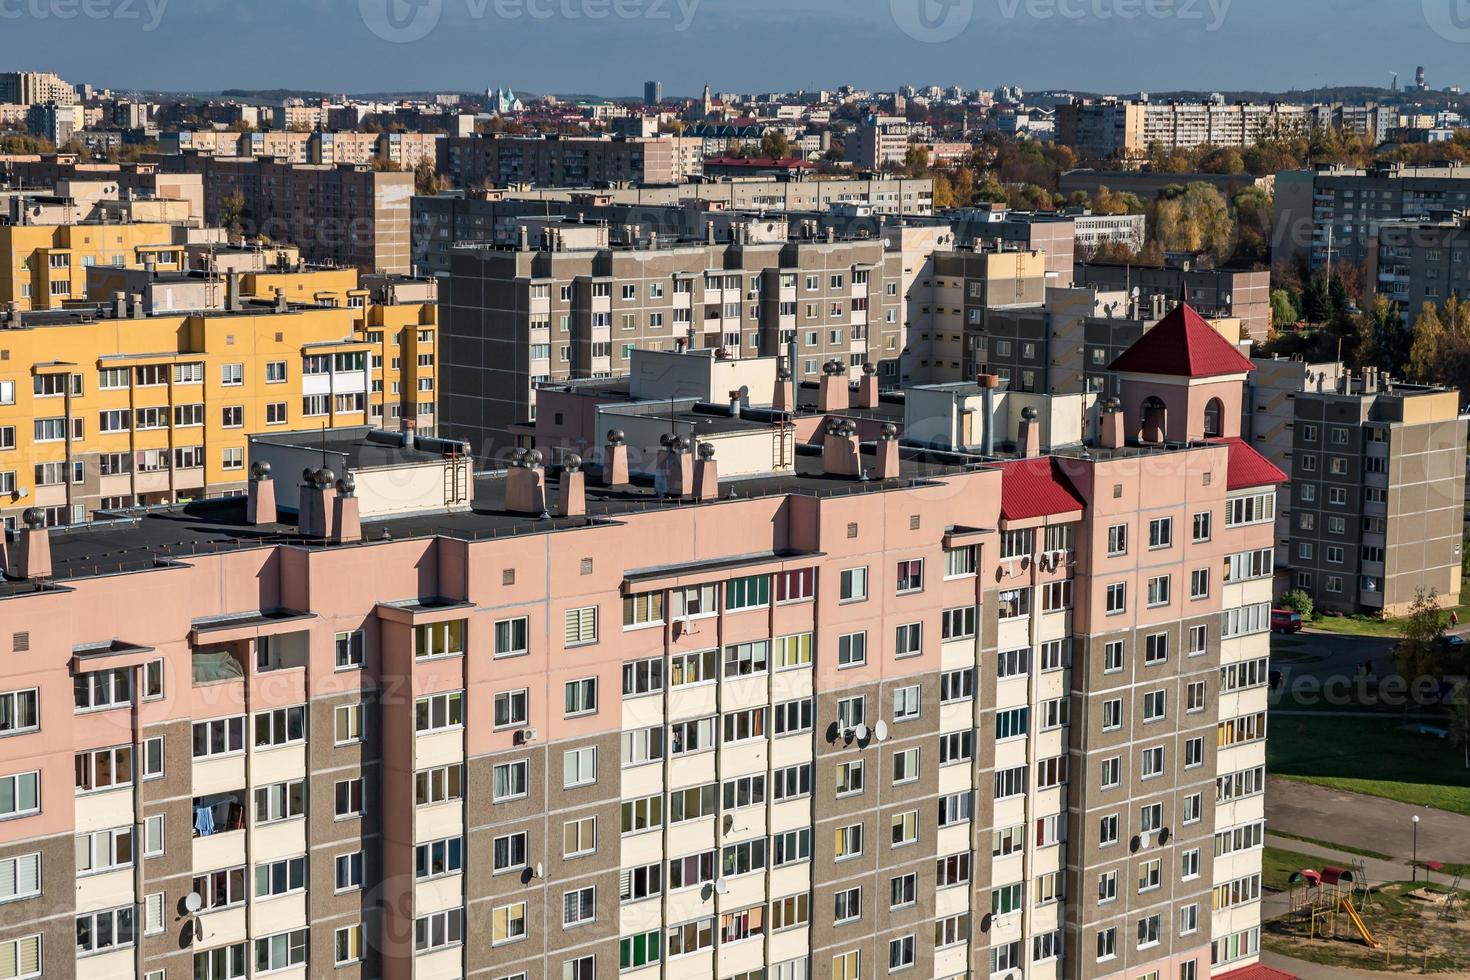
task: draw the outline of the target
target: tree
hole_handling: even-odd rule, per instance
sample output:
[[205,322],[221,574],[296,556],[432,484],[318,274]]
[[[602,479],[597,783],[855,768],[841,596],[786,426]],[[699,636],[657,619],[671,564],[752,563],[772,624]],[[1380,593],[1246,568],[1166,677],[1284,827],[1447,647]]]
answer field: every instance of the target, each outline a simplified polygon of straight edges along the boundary
[[1285,593],[1280,602],[1280,607],[1299,613],[1304,620],[1311,618],[1314,611],[1314,603],[1311,595],[1304,590],[1298,589]]
[[1447,343],[1447,333],[1436,308],[1432,303],[1425,302],[1412,328],[1413,339],[1405,368],[1407,380],[1422,383],[1430,383],[1439,373],[1440,367],[1439,358],[1444,354]]
[[1438,591],[1420,589],[1410,607],[1410,612],[1405,621],[1403,638],[1394,653],[1396,665],[1401,676],[1412,685],[1417,679],[1428,677],[1442,682],[1447,668],[1444,641],[1446,623],[1437,601]]
[[231,232],[237,235],[240,231],[245,208],[245,203],[242,193],[236,191],[222,199],[217,223]]
[[1273,326],[1278,330],[1295,324],[1300,318],[1299,312],[1294,305],[1288,292],[1282,289],[1276,289],[1271,292],[1270,299]]
[[448,187],[449,181],[439,174],[433,161],[425,156],[414,169],[416,194],[423,196],[435,196]]
[[1243,189],[1235,196],[1233,202],[1235,215],[1236,239],[1235,256],[1264,260],[1269,254],[1272,237],[1273,217],[1273,196],[1263,189],[1252,186]]
[[1332,316],[1331,303],[1325,276],[1319,274],[1308,283],[1303,295],[1303,316],[1307,321],[1319,324],[1328,320]]
[[929,171],[929,151],[928,147],[917,145],[910,145],[905,152],[904,171],[907,176],[913,178],[920,178],[926,176]]
[[954,187],[953,194],[957,207],[968,207],[974,202],[975,188],[973,171],[968,167],[959,167],[954,173]]
[[782,160],[787,159],[790,154],[790,143],[785,133],[777,129],[768,129],[762,136],[760,144],[760,156],[765,159]]
[[1379,294],[1368,309],[1357,316],[1357,340],[1354,358],[1358,366],[1374,366],[1394,375],[1401,375],[1409,354],[1410,334],[1404,329],[1398,306]]
[[1230,255],[1233,227],[1226,201],[1213,186],[1200,182],[1191,184],[1174,194],[1170,187],[1155,201],[1150,239],[1162,250],[1206,254],[1218,261]]
[[1228,147],[1207,149],[1198,161],[1198,171],[1205,173],[1230,175],[1245,173],[1245,166],[1240,150]]
[[985,178],[974,192],[972,200],[976,203],[986,203],[1009,204],[1009,196],[1004,187],[991,175],[987,174]]

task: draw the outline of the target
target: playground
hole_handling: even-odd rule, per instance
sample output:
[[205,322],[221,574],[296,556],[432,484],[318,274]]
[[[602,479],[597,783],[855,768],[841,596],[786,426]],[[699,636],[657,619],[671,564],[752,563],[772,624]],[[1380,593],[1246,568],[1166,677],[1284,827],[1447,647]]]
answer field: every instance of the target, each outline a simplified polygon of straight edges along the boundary
[[1359,970],[1420,973],[1470,970],[1470,898],[1461,875],[1449,871],[1429,872],[1430,882],[1372,882],[1361,860],[1347,866],[1303,867],[1267,883],[1285,891],[1288,912],[1263,926],[1263,943],[1273,951],[1301,960]]

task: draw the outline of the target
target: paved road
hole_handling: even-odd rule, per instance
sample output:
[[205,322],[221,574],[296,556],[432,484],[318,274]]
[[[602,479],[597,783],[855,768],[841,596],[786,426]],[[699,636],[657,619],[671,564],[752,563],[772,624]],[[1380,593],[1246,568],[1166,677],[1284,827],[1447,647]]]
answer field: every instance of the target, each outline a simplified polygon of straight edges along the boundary
[[[1290,958],[1268,951],[1263,951],[1262,960],[1266,965],[1295,974],[1301,980],[1340,980],[1347,977],[1351,980],[1382,980],[1395,976],[1418,975],[1414,973],[1403,973],[1367,972],[1347,969],[1339,966],[1324,966]],[[1463,980],[1470,977],[1470,973],[1459,971],[1434,973],[1433,976],[1445,980]]]
[[1269,830],[1377,851],[1407,861],[1413,856],[1413,815],[1419,815],[1418,850],[1419,859],[1470,864],[1470,817],[1273,777],[1267,783],[1266,813]]

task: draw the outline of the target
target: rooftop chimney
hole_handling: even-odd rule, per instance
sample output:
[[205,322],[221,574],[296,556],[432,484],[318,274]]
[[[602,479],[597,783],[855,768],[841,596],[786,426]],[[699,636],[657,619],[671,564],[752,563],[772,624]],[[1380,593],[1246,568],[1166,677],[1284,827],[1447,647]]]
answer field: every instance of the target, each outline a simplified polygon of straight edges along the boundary
[[602,481],[603,485],[609,487],[626,485],[629,481],[628,452],[624,433],[620,430],[614,429],[607,432],[607,442],[603,450]]
[[505,511],[513,513],[539,515],[547,513],[544,470],[542,465],[543,455],[538,449],[517,449],[513,455],[506,485]]
[[226,298],[225,307],[227,311],[237,311],[242,308],[240,274],[234,271],[226,272]]
[[1125,444],[1124,418],[1119,399],[1111,398],[1104,403],[1099,419],[1099,441],[1102,447],[1110,449],[1121,449]]
[[303,471],[298,510],[299,514],[299,531],[302,536],[310,539],[327,540],[335,535],[335,515],[334,501],[337,494],[335,474],[328,468],[315,469],[308,467]]
[[661,439],[662,450],[659,455],[657,472],[655,478],[656,490],[663,495],[682,498],[694,493],[693,462],[688,439],[666,433]]
[[712,443],[702,442],[698,449],[698,459],[694,464],[693,480],[695,500],[704,502],[718,499],[719,490],[717,465],[715,459],[716,449]]
[[275,310],[279,313],[285,313],[289,310],[285,288],[275,288]]
[[22,515],[25,527],[20,531],[16,557],[16,577],[25,580],[36,580],[49,578],[52,574],[52,564],[49,532],[45,524],[44,513],[40,508],[27,508]]
[[793,410],[795,403],[791,369],[783,366],[778,368],[772,402],[772,408],[777,411],[789,411]]
[[828,475],[856,478],[861,475],[860,445],[856,434],[857,426],[851,419],[832,420],[826,427],[823,444],[823,472]]
[[1040,453],[1041,434],[1037,410],[1033,407],[1028,406],[1022,409],[1022,420],[1019,427],[1018,444],[1018,454],[1025,458],[1037,457]]
[[822,377],[819,383],[818,410],[822,412],[843,411],[849,407],[849,385],[846,370],[841,361],[834,359],[824,363]]
[[569,454],[563,459],[564,467],[558,489],[554,510],[555,516],[562,517],[584,516],[586,512],[585,475],[581,469],[583,460],[578,454]]
[[741,411],[741,391],[737,389],[729,391],[729,417],[736,418],[740,417]]
[[879,388],[875,366],[870,363],[864,363],[862,370],[862,376],[859,381],[857,405],[861,408],[870,409],[876,408],[879,403]]
[[1002,381],[998,375],[982,373],[977,376],[977,384],[982,393],[983,417],[981,421],[981,451],[983,455],[990,456],[994,455],[994,437],[995,393]]
[[885,423],[882,427],[877,446],[877,457],[873,474],[873,479],[884,480],[898,478],[900,471],[900,460],[897,427],[891,423]]
[[355,497],[355,479],[348,473],[335,482],[336,495],[332,502],[331,541],[338,544],[361,542],[362,536],[359,499]]
[[270,463],[262,460],[252,464],[251,477],[247,492],[247,523],[252,525],[273,524],[277,522],[276,498]]

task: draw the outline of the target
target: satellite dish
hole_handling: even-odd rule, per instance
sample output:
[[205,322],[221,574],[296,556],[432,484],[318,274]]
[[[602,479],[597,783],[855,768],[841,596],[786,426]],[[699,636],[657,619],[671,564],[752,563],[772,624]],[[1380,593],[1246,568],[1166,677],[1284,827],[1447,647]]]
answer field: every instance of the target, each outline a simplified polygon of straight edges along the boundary
[[829,726],[827,732],[827,739],[830,743],[836,741],[841,733],[841,730],[837,722],[833,721]]
[[191,892],[184,898],[184,906],[187,912],[191,914],[199,912],[202,907],[203,903],[202,897],[197,893]]
[[1139,286],[1134,286],[1131,291],[1132,298],[1137,299],[1141,296],[1141,290]]
[[888,727],[885,721],[879,720],[875,726],[875,736],[879,742],[883,742],[887,740],[888,736]]
[[723,895],[727,893],[728,889],[728,882],[723,878],[716,878],[713,884],[714,892],[718,895]]
[[989,932],[993,923],[994,915],[991,913],[987,913],[981,918],[980,927],[983,932]]
[[867,739],[869,732],[868,728],[865,723],[860,722],[855,726],[854,733],[857,739],[861,741]]
[[539,862],[535,865],[534,872],[535,877],[539,879],[544,877],[544,865]]
[[1159,844],[1163,846],[1167,844],[1171,836],[1169,829],[1167,827],[1161,829],[1159,832]]
[[1140,849],[1143,843],[1141,837],[1135,835],[1130,841],[1130,853],[1137,853]]
[[734,815],[726,813],[723,818],[723,828],[725,833],[729,833],[733,827],[734,823]]

